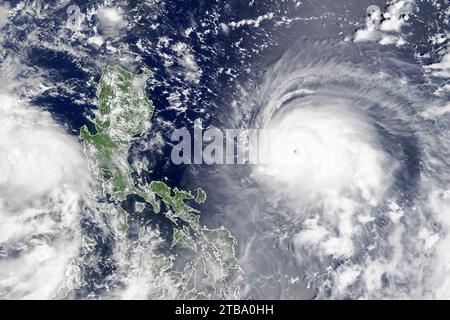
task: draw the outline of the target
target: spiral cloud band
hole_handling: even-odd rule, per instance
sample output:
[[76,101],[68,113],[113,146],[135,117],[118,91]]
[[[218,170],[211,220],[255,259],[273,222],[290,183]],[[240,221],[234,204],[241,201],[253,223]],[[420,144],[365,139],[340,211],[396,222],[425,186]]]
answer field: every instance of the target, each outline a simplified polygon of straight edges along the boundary
[[428,109],[444,107],[445,101],[433,95],[415,79],[421,79],[421,69],[393,55],[379,53],[342,43],[310,43],[303,41],[293,46],[267,72],[255,95],[259,98],[248,103],[248,113],[256,114],[249,126],[278,130],[270,146],[271,159],[270,164],[255,166],[252,175],[271,201],[275,212],[287,207],[295,232],[288,235],[299,267],[305,274],[305,281],[317,289],[318,298],[385,298],[450,296],[447,280],[438,285],[435,280],[437,271],[444,279],[448,264],[448,255],[442,247],[447,233],[446,213],[449,207],[448,186],[448,157],[447,121],[422,117]]

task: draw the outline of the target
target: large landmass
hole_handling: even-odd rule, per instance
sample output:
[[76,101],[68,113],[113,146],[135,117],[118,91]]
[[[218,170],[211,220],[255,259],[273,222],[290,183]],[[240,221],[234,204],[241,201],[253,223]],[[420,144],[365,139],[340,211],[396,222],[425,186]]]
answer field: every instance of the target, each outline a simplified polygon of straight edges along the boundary
[[[164,181],[153,181],[146,183],[132,178],[135,171],[128,161],[129,149],[135,138],[141,136],[148,130],[155,108],[146,95],[145,88],[146,81],[151,74],[146,70],[138,75],[117,66],[108,66],[103,72],[97,89],[98,107],[92,129],[84,125],[80,131],[80,136],[90,163],[90,167],[101,183],[101,191],[98,197],[98,208],[104,215],[109,227],[118,240],[125,239],[128,228],[128,214],[121,204],[130,196],[137,196],[136,211],[141,213],[148,207],[156,214],[164,214],[173,224],[172,247],[181,253],[151,254],[162,263],[159,272],[164,272],[178,288],[180,298],[239,298],[238,287],[232,293],[227,289],[234,273],[240,270],[235,255],[235,240],[226,228],[210,229],[200,224],[200,211],[191,207],[188,202],[195,202],[199,205],[205,202],[207,195],[200,187],[193,196],[192,192],[169,187]],[[162,210],[162,203],[170,209]],[[152,168],[144,168],[148,172]]]

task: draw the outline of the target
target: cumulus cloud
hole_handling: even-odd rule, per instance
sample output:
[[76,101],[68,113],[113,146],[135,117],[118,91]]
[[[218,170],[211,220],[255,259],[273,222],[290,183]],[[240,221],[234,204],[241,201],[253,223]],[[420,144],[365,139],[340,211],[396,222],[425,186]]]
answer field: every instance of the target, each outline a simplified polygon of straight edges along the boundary
[[258,17],[255,19],[246,19],[235,22],[233,21],[229,23],[229,26],[234,29],[239,28],[245,26],[249,26],[260,27],[261,23],[266,20],[270,20],[273,19],[274,15],[273,13],[268,13]]
[[179,63],[184,67],[185,71],[185,80],[195,83],[199,83],[201,75],[203,73],[201,69],[198,65],[193,54],[191,49],[184,43],[177,43],[172,46],[172,50],[179,56]]
[[356,31],[354,38],[355,42],[377,41],[380,45],[391,45],[391,44],[399,46],[406,44],[405,40],[401,35],[402,28],[406,25],[409,19],[409,16],[412,12],[415,0],[392,0],[384,13],[382,13],[380,9],[376,10],[374,5],[373,11],[369,10],[369,15],[366,21],[366,26]]
[[450,48],[447,53],[443,56],[440,62],[427,66],[424,68],[427,70],[434,76],[437,77],[446,78],[450,78]]
[[109,36],[116,36],[121,30],[127,26],[128,22],[124,18],[122,9],[118,7],[104,7],[97,10],[97,15],[100,23],[100,27],[102,34]]

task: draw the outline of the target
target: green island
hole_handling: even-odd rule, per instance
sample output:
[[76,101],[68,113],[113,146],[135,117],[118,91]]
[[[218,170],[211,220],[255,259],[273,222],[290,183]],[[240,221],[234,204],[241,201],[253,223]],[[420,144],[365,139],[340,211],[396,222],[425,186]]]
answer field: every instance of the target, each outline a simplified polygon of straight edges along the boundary
[[199,188],[197,189],[197,193],[195,199],[195,200],[198,204],[202,204],[206,201],[207,197],[207,195],[203,189]]
[[[141,168],[136,171],[127,159],[132,142],[148,131],[155,108],[146,95],[145,88],[147,79],[151,76],[151,72],[145,69],[138,75],[117,66],[109,66],[104,69],[98,85],[97,94],[98,109],[95,114],[92,128],[84,125],[80,130],[80,136],[91,168],[102,186],[98,199],[98,210],[103,213],[110,229],[118,240],[125,239],[128,228],[128,214],[121,204],[130,196],[138,196],[139,200],[134,205],[138,214],[143,214],[148,208],[155,214],[164,214],[172,223],[172,232],[171,252],[162,254],[150,253],[161,264],[155,267],[155,272],[161,273],[155,278],[169,278],[171,283],[179,289],[178,298],[239,298],[239,289],[228,284],[241,272],[235,254],[236,240],[226,228],[210,229],[200,223],[200,211],[191,207],[187,202],[193,202],[199,205],[205,203],[207,195],[201,188],[197,188],[195,196],[189,191],[182,190],[176,187],[172,188],[162,181],[153,181],[144,184],[140,179],[134,179],[133,175],[147,172],[153,168]],[[164,213],[162,203],[167,208]]]

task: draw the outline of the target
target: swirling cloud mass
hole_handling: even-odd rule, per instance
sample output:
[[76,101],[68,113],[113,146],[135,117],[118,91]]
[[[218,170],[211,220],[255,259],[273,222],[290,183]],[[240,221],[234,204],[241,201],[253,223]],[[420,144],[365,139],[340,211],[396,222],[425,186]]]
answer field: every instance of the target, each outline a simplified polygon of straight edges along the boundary
[[384,62],[372,51],[344,43],[300,41],[287,51],[266,74],[255,96],[259,97],[248,103],[248,109],[257,114],[250,126],[278,130],[270,145],[270,164],[255,167],[251,174],[273,204],[269,214],[287,207],[290,216],[288,220],[296,226],[296,231],[289,235],[294,254],[300,269],[305,271],[307,281],[317,289],[317,298],[397,298],[450,297],[448,284],[447,275],[449,256],[447,246],[449,196],[448,155],[448,131],[441,129],[448,126],[448,119],[423,117],[425,110],[445,108],[445,100],[432,95],[420,82],[420,69],[396,56],[384,57]]
[[34,109],[10,95],[3,93],[0,97],[0,120],[2,124],[0,132],[0,298],[6,299],[45,299],[63,296],[72,272],[76,272],[75,262],[78,255],[81,243],[80,221],[82,212],[82,202],[92,182],[80,144],[73,138],[67,135],[62,128],[55,124],[48,113]]

